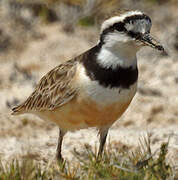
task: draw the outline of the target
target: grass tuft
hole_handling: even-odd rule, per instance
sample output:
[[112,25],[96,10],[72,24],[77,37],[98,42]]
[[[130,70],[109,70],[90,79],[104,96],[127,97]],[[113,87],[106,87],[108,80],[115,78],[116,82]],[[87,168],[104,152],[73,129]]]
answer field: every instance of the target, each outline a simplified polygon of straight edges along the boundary
[[146,137],[141,137],[139,140],[139,144],[138,148],[134,151],[130,153],[130,150],[125,148],[120,150],[116,149],[111,150],[111,142],[109,145],[110,147],[104,151],[102,158],[97,159],[96,157],[97,151],[93,152],[91,146],[87,145],[84,146],[84,152],[79,152],[74,149],[73,153],[78,160],[78,164],[72,164],[72,162],[64,161],[64,163],[59,163],[55,162],[49,166],[33,160],[28,158],[26,158],[19,160],[14,160],[8,163],[3,164],[1,161],[0,166],[0,179],[7,180],[45,180],[49,179],[53,180],[58,179],[81,180],[92,180],[94,179],[99,180],[108,179],[113,180],[117,179],[122,180],[158,180],[164,180],[173,178],[174,173],[172,168],[166,161],[166,156],[168,152],[168,146],[169,142],[163,143],[160,147],[156,152],[152,153],[151,146],[151,139],[149,135]]

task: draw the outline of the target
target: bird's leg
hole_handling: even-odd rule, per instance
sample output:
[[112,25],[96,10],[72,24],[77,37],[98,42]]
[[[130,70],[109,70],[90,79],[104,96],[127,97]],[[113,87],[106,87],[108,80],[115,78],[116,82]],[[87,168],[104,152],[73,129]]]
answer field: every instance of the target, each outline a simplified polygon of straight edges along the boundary
[[61,130],[60,128],[59,130],[59,134],[57,148],[56,153],[56,157],[58,161],[63,161],[63,159],[61,153],[62,141],[64,136],[66,132]]
[[99,149],[97,157],[97,160],[100,156],[101,157],[103,151],[107,136],[109,128],[102,128],[100,129],[99,130],[100,142]]

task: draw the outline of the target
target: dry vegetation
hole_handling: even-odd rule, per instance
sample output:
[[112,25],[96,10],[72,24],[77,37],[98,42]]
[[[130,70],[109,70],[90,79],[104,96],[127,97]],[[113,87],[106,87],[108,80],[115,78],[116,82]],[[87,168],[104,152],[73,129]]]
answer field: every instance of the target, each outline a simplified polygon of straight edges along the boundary
[[141,179],[150,180],[157,180],[174,179],[176,175],[175,172],[174,167],[169,165],[166,161],[166,157],[168,149],[169,142],[162,144],[159,150],[158,156],[156,158],[154,153],[151,152],[150,139],[149,137],[145,137],[140,140],[140,145],[135,152],[129,152],[125,147],[118,150],[111,151],[109,150],[104,152],[103,156],[101,160],[96,159],[96,153],[93,153],[90,146],[86,145],[84,146],[85,153],[81,154],[81,153],[74,150],[74,154],[78,161],[75,165],[70,162],[58,163],[54,162],[50,164],[44,166],[38,162],[33,160],[28,157],[23,158],[19,160],[16,159],[5,165],[0,164],[0,179],[7,180],[19,180],[23,179],[28,180],[37,180],[62,179],[81,180],[106,179],[115,180],[113,179],[126,180],[128,179],[133,180],[143,180]]
[[[109,1],[105,0],[35,0],[31,1],[27,0],[0,0],[0,62],[1,66],[0,73],[0,148],[0,156],[1,160],[0,171],[0,179],[28,180],[35,179],[77,179],[178,179],[178,104],[178,28],[177,20],[178,16],[178,4],[177,0],[145,0],[141,1],[125,0],[113,0]],[[138,55],[139,71],[140,69],[138,92],[131,105],[120,121],[116,122],[110,131],[106,151],[102,160],[97,162],[95,158],[95,154],[98,141],[95,130],[91,129],[67,134],[64,140],[63,154],[67,161],[64,165],[58,165],[54,160],[55,150],[57,139],[57,127],[49,122],[45,122],[32,115],[27,115],[16,117],[10,116],[10,108],[24,99],[31,93],[41,76],[60,63],[83,52],[96,43],[98,36],[98,25],[107,14],[121,8],[130,9],[141,9],[151,16],[153,23],[153,34],[159,38],[165,46],[169,55],[161,54],[148,48],[143,49]],[[138,148],[139,137],[143,134],[150,132],[150,138],[142,139]],[[171,135],[168,147],[166,143]],[[87,147],[83,145],[87,143]]]

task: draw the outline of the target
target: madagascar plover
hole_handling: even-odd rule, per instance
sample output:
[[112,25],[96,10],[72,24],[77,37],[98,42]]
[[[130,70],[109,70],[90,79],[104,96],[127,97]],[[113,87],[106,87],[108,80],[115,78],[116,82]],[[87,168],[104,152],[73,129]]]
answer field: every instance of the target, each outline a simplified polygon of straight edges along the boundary
[[59,134],[57,150],[57,157],[60,161],[62,159],[61,152],[62,141],[64,136],[67,131],[73,131],[90,127],[95,127],[98,129],[100,137],[100,142],[98,156],[102,154],[108,131],[111,126],[125,111],[127,109],[135,94],[137,89],[137,84],[138,74],[136,53],[141,47],[146,45],[161,51],[164,51],[163,46],[150,35],[151,23],[151,18],[139,11],[128,11],[123,13],[119,13],[105,20],[101,26],[100,39],[96,45],[82,54],[56,67],[49,72],[41,79],[33,93],[27,98],[27,100],[18,106],[12,109],[14,115],[26,113],[31,113],[36,115],[43,119],[52,121],[59,126]]

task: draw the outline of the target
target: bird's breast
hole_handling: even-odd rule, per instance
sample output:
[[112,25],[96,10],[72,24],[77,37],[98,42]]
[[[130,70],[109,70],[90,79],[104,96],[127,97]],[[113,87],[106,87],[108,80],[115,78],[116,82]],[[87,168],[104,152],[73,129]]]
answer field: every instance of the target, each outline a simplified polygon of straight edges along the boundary
[[83,95],[83,96],[87,97],[97,104],[104,107],[110,105],[114,103],[126,103],[130,101],[134,96],[136,92],[137,88],[137,82],[136,82],[128,88],[116,87],[107,87],[103,86],[96,80],[91,80],[87,75],[85,72],[85,69],[82,67],[81,66],[78,70],[77,80],[81,95],[82,93]]
[[87,75],[84,68],[80,64],[77,69],[76,73],[71,85],[77,87],[78,91],[77,95],[70,101],[62,106],[52,111],[46,111],[40,114],[41,117],[49,119],[58,124],[60,128],[71,131],[84,128],[93,127],[97,127],[99,128],[105,126],[110,127],[125,111],[128,107],[134,96],[136,92],[137,87],[137,83],[135,83],[128,88],[123,88],[117,87],[113,88],[103,86],[95,80],[91,80]]

